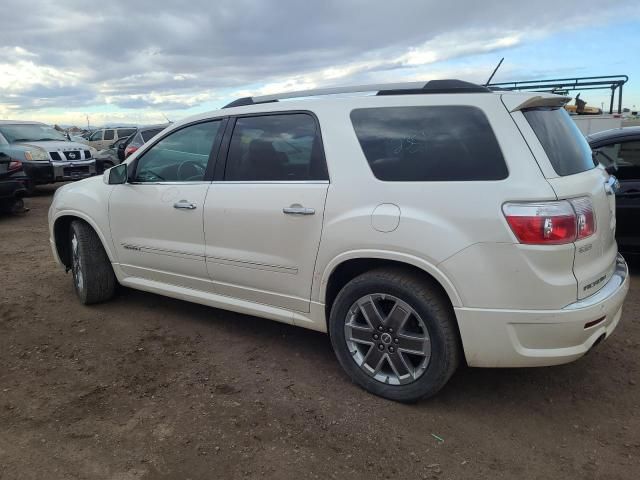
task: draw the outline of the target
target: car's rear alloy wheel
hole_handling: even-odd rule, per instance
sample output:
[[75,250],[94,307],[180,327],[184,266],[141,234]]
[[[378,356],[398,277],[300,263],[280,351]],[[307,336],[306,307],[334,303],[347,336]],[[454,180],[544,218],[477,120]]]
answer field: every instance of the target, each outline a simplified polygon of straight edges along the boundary
[[393,385],[403,385],[417,380],[427,368],[431,355],[430,339],[426,325],[420,315],[407,303],[392,295],[377,293],[361,297],[350,307],[345,327],[345,340],[355,363],[366,373],[382,383]]
[[460,342],[453,309],[441,288],[428,278],[413,271],[400,268],[374,270],[363,274],[348,282],[339,293],[331,308],[329,327],[333,347],[339,361],[353,381],[374,394],[394,400],[408,402],[433,395],[445,385],[459,364],[461,356]]
[[71,223],[69,240],[70,266],[73,278],[74,288],[78,297],[83,304],[91,304],[108,300],[113,296],[117,282],[109,259],[96,232],[86,223],[80,220],[76,220]]

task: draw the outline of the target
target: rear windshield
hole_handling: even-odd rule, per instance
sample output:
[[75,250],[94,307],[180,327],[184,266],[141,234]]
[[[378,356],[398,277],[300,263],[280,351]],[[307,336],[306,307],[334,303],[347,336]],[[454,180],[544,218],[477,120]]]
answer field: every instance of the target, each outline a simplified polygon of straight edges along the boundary
[[157,128],[159,129],[154,129],[146,130],[141,132],[142,137],[145,143],[155,136],[156,135],[164,129],[162,128]]
[[450,106],[361,108],[351,111],[351,120],[363,152],[376,178],[389,182],[428,182],[501,180],[507,177],[509,173],[496,138],[484,113],[475,106]]
[[522,111],[535,133],[546,153],[556,173],[560,176],[571,175],[589,170],[596,166],[589,146],[585,138],[564,108],[539,108]]

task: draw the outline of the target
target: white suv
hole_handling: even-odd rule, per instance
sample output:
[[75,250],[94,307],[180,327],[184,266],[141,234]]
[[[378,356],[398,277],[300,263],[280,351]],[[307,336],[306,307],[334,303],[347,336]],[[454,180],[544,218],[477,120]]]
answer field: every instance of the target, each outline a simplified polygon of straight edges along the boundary
[[480,367],[519,367],[561,364],[579,358],[616,328],[629,284],[628,271],[615,243],[615,179],[594,163],[589,146],[562,106],[569,99],[548,94],[500,92],[453,79],[417,84],[381,85],[331,89],[240,99],[222,109],[175,123],[102,178],[89,179],[57,190],[49,214],[51,246],[58,262],[71,271],[80,302],[87,304],[110,299],[117,284],[329,333],[338,360],[352,379],[371,392],[393,400],[412,401],[441,390],[461,362]]

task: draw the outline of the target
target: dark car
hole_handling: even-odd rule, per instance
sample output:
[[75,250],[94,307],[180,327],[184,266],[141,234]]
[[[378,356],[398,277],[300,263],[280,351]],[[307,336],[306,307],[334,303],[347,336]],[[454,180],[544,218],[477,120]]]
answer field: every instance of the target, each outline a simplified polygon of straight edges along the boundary
[[17,165],[17,162],[4,153],[0,152],[0,213],[16,213],[25,210],[23,198],[27,191],[25,184],[25,177],[18,171],[21,167]]
[[640,126],[636,127],[626,127],[598,132],[587,137],[596,159],[601,163],[610,174],[615,176],[619,182],[619,187],[616,193],[616,214],[617,220],[616,237],[621,252],[629,254],[640,254]]
[[125,144],[120,146],[118,150],[118,154],[120,162],[124,161],[127,157],[133,153],[146,143],[152,138],[166,128],[170,124],[165,124],[163,125],[155,125],[138,128],[135,134],[133,134]]
[[[131,136],[120,138],[106,149],[99,151],[95,157],[97,174],[103,173],[107,169],[112,167],[122,162],[119,152],[123,152],[127,142],[133,137]],[[122,154],[122,158],[124,158],[124,154]]]

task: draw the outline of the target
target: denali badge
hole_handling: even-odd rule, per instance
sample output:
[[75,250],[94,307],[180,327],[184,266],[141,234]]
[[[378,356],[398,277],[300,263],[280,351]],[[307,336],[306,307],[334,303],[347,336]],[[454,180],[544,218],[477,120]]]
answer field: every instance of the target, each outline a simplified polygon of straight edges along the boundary
[[606,275],[604,275],[591,283],[586,285],[583,287],[583,291],[584,291],[588,290],[601,283],[606,279]]

